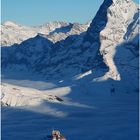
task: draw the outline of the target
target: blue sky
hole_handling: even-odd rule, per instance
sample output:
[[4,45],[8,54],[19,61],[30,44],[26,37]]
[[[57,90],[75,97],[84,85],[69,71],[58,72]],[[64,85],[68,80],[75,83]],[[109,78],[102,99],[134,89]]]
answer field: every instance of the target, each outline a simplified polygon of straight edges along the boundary
[[[84,23],[90,21],[95,15],[103,0],[1,0],[2,2],[2,11],[1,9],[2,14],[1,18],[2,22],[9,20],[12,21],[22,24],[29,25],[40,25],[47,22],[56,20],[70,22],[77,22]],[[139,0],[133,0],[138,3]]]

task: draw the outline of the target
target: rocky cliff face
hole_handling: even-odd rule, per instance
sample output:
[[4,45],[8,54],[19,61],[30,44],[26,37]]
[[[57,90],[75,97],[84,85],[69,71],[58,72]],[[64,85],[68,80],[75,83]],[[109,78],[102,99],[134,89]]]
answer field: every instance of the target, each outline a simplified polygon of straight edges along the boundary
[[[113,3],[112,4],[107,10],[107,19],[108,21],[105,28],[100,32],[100,39],[101,41],[100,52],[103,56],[104,61],[109,68],[109,72],[105,75],[107,76],[111,76],[111,77],[116,80],[120,80],[120,76],[116,66],[114,62],[114,57],[116,53],[117,46],[126,41],[124,37],[126,33],[127,31],[128,33],[128,26],[133,22],[133,18],[137,12],[138,8],[135,4],[135,3],[130,0],[115,0],[111,2]],[[136,32],[138,33],[138,29]]]
[[109,70],[105,75],[104,77],[105,79],[110,77],[116,80],[120,80],[120,75],[117,69],[115,62],[114,57],[116,53],[117,47],[128,40],[132,40],[138,33],[138,27],[139,29],[138,20],[138,12],[139,10],[137,5],[131,0],[104,0],[104,1],[96,15],[91,24],[91,25],[88,30],[84,41],[89,43],[90,44],[94,44],[96,41],[95,49],[96,47],[97,53],[101,54],[106,65],[108,66]]

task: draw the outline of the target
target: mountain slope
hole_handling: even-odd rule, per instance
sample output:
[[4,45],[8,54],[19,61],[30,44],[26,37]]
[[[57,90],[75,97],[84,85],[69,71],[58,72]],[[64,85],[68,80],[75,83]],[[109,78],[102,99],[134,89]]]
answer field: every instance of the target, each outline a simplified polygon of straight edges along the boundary
[[2,66],[5,67],[11,67],[15,68],[19,66],[22,70],[24,66],[24,68],[27,69],[27,66],[30,70],[32,66],[32,65],[44,57],[44,56],[49,57],[50,51],[52,47],[53,43],[47,39],[42,36],[42,35],[39,34],[33,38],[27,39],[29,40],[24,41],[19,45],[14,45],[10,47],[3,47],[1,48],[2,52]]
[[46,36],[46,35],[40,33],[36,36],[28,39],[19,44],[8,47],[2,47],[2,84],[2,104],[5,105],[2,109],[2,135],[2,139],[8,140],[15,139],[26,140],[24,139],[42,140],[46,140],[46,135],[51,132],[53,127],[63,131],[67,139],[78,140],[134,140],[132,139],[138,140],[139,134],[139,125],[138,127],[139,119],[138,115],[139,109],[139,30],[139,19],[137,6],[130,0],[105,0],[101,6],[87,31],[77,33],[73,35],[69,35],[66,39],[55,42],[57,39],[61,38],[61,34],[66,35],[70,32],[72,25],[61,28],[57,28]]
[[[76,73],[81,73],[90,70],[97,71],[94,69],[102,68],[106,65],[109,69],[107,73],[101,78],[106,79],[111,78],[115,80],[120,80],[121,78],[120,74],[117,69],[116,60],[114,59],[116,54],[117,54],[117,58],[119,57],[117,52],[116,51],[118,46],[125,42],[128,42],[128,39],[125,38],[129,31],[129,40],[133,40],[133,43],[134,39],[138,34],[138,30],[139,26],[138,21],[138,16],[136,16],[139,10],[137,5],[131,0],[117,0],[119,1],[113,0],[115,1],[109,0],[105,0],[101,6],[87,31],[83,36],[81,40],[82,41],[79,41],[80,39],[75,40],[73,44],[73,39],[74,38],[70,37],[60,44],[60,48],[56,55],[54,53],[52,56],[50,63],[47,65],[46,61],[42,60],[42,63],[46,64],[46,67],[48,67],[48,74],[51,70],[53,76],[53,72],[58,73],[58,71],[61,71],[60,74],[65,73],[64,75],[69,74],[66,72],[70,71],[74,71],[76,75]],[[63,68],[63,72],[61,70],[62,66]],[[135,44],[133,48],[135,49]],[[139,42],[137,41],[136,45]],[[59,45],[59,42],[58,44],[55,45]]]
[[[114,59],[116,54],[117,47],[123,43],[133,39],[138,33],[139,24],[138,23],[138,18],[137,14],[138,12],[138,8],[135,3],[131,0],[105,0],[99,9],[96,15],[87,31],[88,32],[83,32],[85,28],[78,24],[72,24],[63,27],[63,33],[62,28],[55,29],[55,31],[51,32],[48,36],[41,34],[31,39],[25,41],[19,45],[15,45],[8,50],[13,50],[16,48],[14,53],[10,53],[15,55],[10,56],[6,55],[8,49],[4,47],[2,49],[2,63],[7,64],[7,63],[18,64],[22,63],[30,69],[43,74],[47,77],[56,76],[60,77],[69,75],[73,76],[90,70],[95,71],[98,69],[102,69],[108,72],[103,75],[102,79],[112,78],[115,80],[121,80],[120,74],[117,69],[117,66]],[[51,38],[55,42],[58,34],[59,37],[64,39],[67,35],[68,37],[64,40],[62,40],[55,43],[52,43],[47,39]],[[51,46],[50,47],[49,51],[46,51],[47,46]],[[77,35],[71,35],[69,34],[76,34]],[[45,43],[41,42],[42,39]],[[130,9],[132,10],[128,10],[128,6]],[[61,37],[61,35],[61,34],[65,35]],[[11,62],[11,58],[14,60]],[[43,47],[45,49],[40,49]]]
[[[117,1],[114,0],[112,5],[108,8],[108,12],[107,17],[108,17],[108,21],[105,28],[102,30],[100,34],[101,38],[101,43],[100,52],[103,56],[104,60],[106,64],[109,68],[109,72],[105,75],[115,79],[118,80],[121,78],[118,71],[117,70],[117,65],[116,67],[114,61],[114,56],[116,52],[117,46],[122,43],[126,41],[124,38],[125,35],[128,29],[129,31],[128,26],[133,22],[133,18],[134,16],[137,12],[138,8],[135,3],[130,0],[126,0],[122,1],[121,0]],[[138,33],[138,29],[136,32]],[[130,9],[132,10],[129,10]]]

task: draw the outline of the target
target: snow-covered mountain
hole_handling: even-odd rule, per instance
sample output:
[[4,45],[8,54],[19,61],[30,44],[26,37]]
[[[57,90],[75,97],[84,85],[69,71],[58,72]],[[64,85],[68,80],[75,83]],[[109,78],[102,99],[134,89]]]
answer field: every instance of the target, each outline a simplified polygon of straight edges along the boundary
[[[119,80],[120,78],[120,76],[114,63],[114,57],[116,52],[117,46],[121,44],[122,43],[127,41],[126,36],[127,32],[131,32],[132,31],[133,36],[129,37],[132,39],[137,35],[139,31],[138,30],[139,25],[138,24],[138,16],[136,16],[138,13],[139,12],[138,7],[132,0],[105,0],[103,4],[101,6],[97,14],[93,20],[91,25],[87,32],[87,34],[85,40],[91,43],[92,44],[96,42],[99,43],[94,47],[98,48],[99,52],[103,57],[103,59],[105,63],[109,68],[109,70],[106,74],[105,77],[111,77],[114,79]],[[131,26],[132,30],[128,27]]]
[[[24,68],[42,74],[47,78],[56,78],[60,79],[65,77],[69,78],[74,77],[77,75],[81,75],[82,78],[88,75],[87,73],[95,73],[94,77],[96,77],[95,81],[99,81],[106,80],[110,78],[116,80],[121,80],[121,78],[129,76],[131,72],[135,78],[138,74],[138,50],[139,18],[138,14],[139,10],[137,5],[131,0],[104,0],[96,15],[86,33],[85,31],[88,25],[73,24],[59,23],[51,25],[42,26],[43,32],[46,27],[50,29],[45,35],[41,33],[32,38],[27,39],[20,44],[17,44],[10,47],[2,47],[2,70],[6,67],[14,70],[18,67],[23,70]],[[13,23],[8,22],[3,26],[15,29],[15,27],[18,31],[21,27],[23,30],[23,26],[17,25]],[[98,70],[102,74],[96,75],[96,74]],[[32,30],[34,29],[38,30],[35,26]],[[28,29],[29,33],[31,31]],[[58,26],[59,28],[55,28]],[[53,28],[48,27],[50,26]]]
[[[138,12],[138,8],[133,1],[129,0],[120,1],[116,1],[114,0],[112,5],[108,8],[108,12],[107,15],[108,21],[105,28],[100,32],[101,43],[100,52],[103,56],[104,60],[106,64],[109,68],[109,72],[105,75],[113,77],[114,79],[118,80],[121,78],[116,66],[114,56],[115,56],[118,45],[119,45],[126,41],[124,37],[126,33],[129,29],[128,30],[128,26],[134,22],[134,17]],[[130,37],[131,39],[138,34],[138,29],[136,29],[134,33],[132,38]],[[138,27],[139,25],[137,24],[136,26]],[[130,9],[132,10],[129,10]]]
[[36,26],[32,27],[20,25],[10,21],[7,21],[1,25],[1,45],[4,46],[9,46],[15,44],[19,44],[24,41],[30,38],[34,37],[39,33],[46,35],[47,38],[54,42],[60,41],[60,40],[64,39],[70,35],[76,34],[80,34],[82,32],[86,31],[89,25],[89,23],[85,24],[73,23],[59,22],[57,21],[48,23],[40,26]]
[[[2,48],[2,62],[4,65],[11,64],[23,64],[36,71],[49,75],[57,75],[60,70],[60,76],[68,74],[68,71],[73,74],[77,74],[102,67],[108,67],[109,71],[106,73],[104,78],[112,78],[116,80],[120,80],[120,74],[117,69],[114,58],[117,50],[118,46],[125,42],[131,41],[137,38],[138,30],[139,26],[138,22],[138,14],[139,10],[137,5],[131,0],[105,0],[99,9],[96,15],[87,31],[88,32],[83,32],[87,29],[88,25],[82,25],[77,23],[73,24],[61,23],[52,23],[39,27],[33,27],[31,28],[22,26],[9,22],[1,26],[7,30],[4,33],[10,30],[15,30],[21,31],[21,37],[22,35],[22,31],[26,34],[30,36],[34,35],[38,32],[44,33],[31,38],[24,41],[18,45],[13,45],[12,48]],[[4,36],[7,34],[2,34],[2,39],[9,38]],[[12,34],[11,36],[15,39],[17,38]],[[26,33],[26,31],[31,33],[32,35]],[[56,28],[60,26],[62,28]],[[10,36],[9,32],[7,36]],[[63,71],[60,69],[63,68]]]
[[[131,0],[104,0],[96,15],[87,30],[88,25],[74,24],[65,23],[61,24],[49,24],[38,27],[26,27],[11,23],[7,23],[4,28],[7,28],[2,36],[3,43],[2,50],[2,83],[1,87],[2,91],[1,102],[2,106],[2,140],[18,139],[23,140],[27,139],[36,140],[46,140],[48,134],[54,128],[61,130],[67,139],[76,140],[94,140],[137,140],[139,136],[138,127],[139,119],[138,115],[139,109],[139,42],[139,10],[137,5]],[[17,40],[19,36],[21,41]]]

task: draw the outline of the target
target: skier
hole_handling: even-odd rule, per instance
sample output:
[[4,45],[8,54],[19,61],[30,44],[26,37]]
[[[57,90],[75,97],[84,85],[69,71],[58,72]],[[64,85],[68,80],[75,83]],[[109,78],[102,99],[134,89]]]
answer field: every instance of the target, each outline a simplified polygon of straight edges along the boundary
[[66,140],[66,138],[60,133],[61,132],[57,130],[53,130],[52,133],[52,135],[47,137],[50,139],[53,140]]
[[52,138],[53,136],[52,140],[60,140],[60,132],[56,130],[53,130],[52,133]]
[[112,86],[110,91],[112,96],[115,94],[115,88],[113,84],[110,86]]

